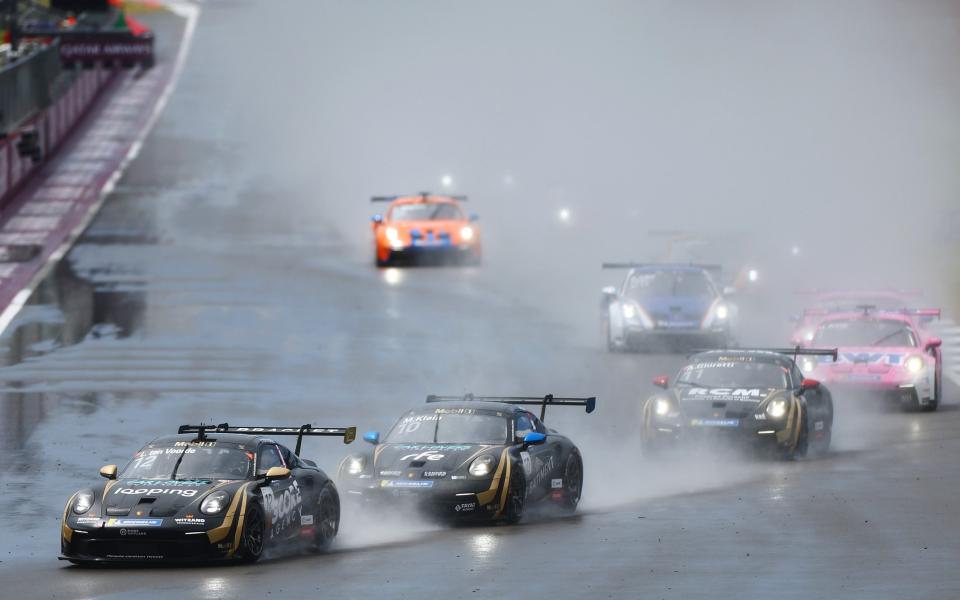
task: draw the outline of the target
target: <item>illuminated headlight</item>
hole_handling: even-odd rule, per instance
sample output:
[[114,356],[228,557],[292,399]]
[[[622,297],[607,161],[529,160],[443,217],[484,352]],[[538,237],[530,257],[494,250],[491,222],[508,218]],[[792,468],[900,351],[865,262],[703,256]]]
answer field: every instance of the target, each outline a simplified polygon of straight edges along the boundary
[[631,304],[622,304],[622,312],[625,319],[630,320],[636,318],[637,312],[635,307]]
[[362,456],[354,456],[348,458],[346,464],[346,472],[351,475],[357,475],[361,474],[365,466],[365,458]]
[[389,227],[385,229],[385,234],[389,242],[394,243],[399,242],[399,231],[393,227]]
[[786,414],[787,406],[786,400],[778,399],[769,403],[766,408],[766,413],[772,418],[777,419],[782,417]]
[[750,282],[756,282],[758,279],[759,275],[757,270],[755,269],[750,269],[747,274],[747,277]]
[[805,332],[803,336],[805,341],[810,342],[812,342],[814,338],[815,333],[813,330],[809,330]]
[[905,360],[904,365],[908,372],[913,373],[918,373],[923,370],[925,366],[924,359],[920,356],[916,355],[912,355]]
[[490,455],[483,455],[474,460],[471,464],[468,470],[471,476],[481,477],[489,475],[492,471],[496,463],[496,459]]
[[805,357],[800,360],[800,366],[801,370],[805,373],[811,373],[817,368],[817,363],[813,358]]
[[654,406],[655,413],[659,416],[663,416],[667,415],[670,411],[671,407],[670,402],[662,398],[658,398],[655,402],[655,408]]
[[94,495],[93,491],[88,489],[79,492],[76,497],[74,502],[73,511],[76,514],[82,514],[88,511],[92,507],[94,500]]
[[219,490],[208,495],[201,504],[200,510],[203,514],[210,515],[216,515],[223,511],[226,507],[229,500],[229,496],[225,491]]
[[716,307],[715,311],[716,319],[723,320],[727,318],[729,314],[729,310],[727,306],[723,304],[721,304]]
[[465,241],[473,240],[474,232],[472,228],[467,226],[460,229],[460,237]]

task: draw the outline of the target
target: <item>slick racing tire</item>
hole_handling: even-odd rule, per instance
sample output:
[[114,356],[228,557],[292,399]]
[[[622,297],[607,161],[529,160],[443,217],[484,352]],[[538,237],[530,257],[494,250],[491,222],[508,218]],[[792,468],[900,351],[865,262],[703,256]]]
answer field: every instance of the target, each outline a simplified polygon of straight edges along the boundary
[[391,266],[393,261],[389,255],[388,258],[384,260],[378,259],[380,258],[375,257],[375,263],[377,267],[382,268]]
[[250,507],[244,520],[243,531],[241,537],[241,547],[238,552],[239,557],[242,562],[251,563],[256,562],[263,554],[265,543],[266,524],[264,512],[259,504],[253,503]]
[[607,351],[611,353],[618,353],[622,351],[614,342],[611,335],[610,324],[609,318],[605,318],[603,324],[603,329],[602,327],[603,337]]
[[526,479],[522,468],[518,465],[516,465],[510,478],[505,504],[507,505],[503,508],[503,521],[508,524],[516,524],[522,517],[526,499]]
[[323,551],[329,548],[338,532],[340,517],[340,507],[338,495],[331,484],[326,484],[320,493],[317,508],[314,518],[314,537],[313,550],[318,551]]
[[583,467],[582,460],[577,453],[571,453],[567,460],[563,475],[563,493],[560,501],[560,505],[563,510],[571,513],[575,511],[581,498],[583,483]]
[[807,420],[807,412],[804,408],[800,414],[800,429],[796,445],[792,452],[787,452],[785,456],[786,460],[800,460],[806,457],[810,449],[809,430]]
[[942,393],[942,381],[940,377],[935,378],[934,392],[933,396],[926,405],[921,407],[921,410],[925,412],[935,412],[938,408]]

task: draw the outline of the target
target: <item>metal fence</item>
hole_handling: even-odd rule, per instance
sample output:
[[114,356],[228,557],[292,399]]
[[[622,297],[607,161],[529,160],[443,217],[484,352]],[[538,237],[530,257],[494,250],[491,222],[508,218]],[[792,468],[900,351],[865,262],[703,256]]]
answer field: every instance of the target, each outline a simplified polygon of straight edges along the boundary
[[14,130],[21,123],[39,111],[51,105],[55,97],[55,93],[62,71],[57,43],[39,48],[15,62],[0,68],[0,134],[5,135]]

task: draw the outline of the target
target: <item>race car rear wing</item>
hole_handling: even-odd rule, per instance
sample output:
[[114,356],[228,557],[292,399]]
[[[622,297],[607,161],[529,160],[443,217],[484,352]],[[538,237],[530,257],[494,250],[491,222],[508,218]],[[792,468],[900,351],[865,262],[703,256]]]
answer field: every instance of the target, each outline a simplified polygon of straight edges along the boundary
[[181,425],[178,429],[178,434],[191,433],[198,433],[197,441],[205,441],[207,433],[235,433],[256,435],[283,436],[297,436],[295,454],[300,455],[303,436],[320,436],[343,437],[343,444],[351,444],[356,438],[356,427],[336,428],[324,428],[314,427],[310,424],[306,424],[296,427],[232,427],[227,423],[222,423],[218,425],[209,424],[191,425]]
[[600,264],[602,269],[622,269],[645,268],[653,268],[657,267],[667,269],[681,267],[688,267],[698,268],[709,271],[722,271],[722,266],[718,264],[679,263],[650,263],[624,262],[620,263],[613,262]]
[[866,315],[873,313],[889,313],[900,314],[919,317],[923,320],[927,321],[941,318],[941,309],[935,308],[893,308],[889,309],[881,308],[875,305],[861,304],[845,306],[841,304],[829,307],[807,308],[803,310],[803,317],[814,316],[821,316],[840,312],[859,311]]
[[540,419],[544,420],[547,405],[566,406],[583,406],[588,414],[594,412],[596,405],[596,397],[581,398],[577,397],[556,397],[550,393],[542,397],[520,396],[477,396],[471,393],[460,396],[427,395],[426,402],[463,401],[498,402],[519,405],[535,405],[541,407]]
[[[400,198],[419,196],[424,200],[428,199],[431,196],[435,195],[429,191],[425,191],[415,194],[384,196],[374,196],[370,198],[371,202],[392,202]],[[438,194],[435,196],[442,198],[446,198],[455,200],[459,202],[469,201],[467,195],[450,195]]]
[[705,352],[714,352],[720,350],[727,350],[731,353],[756,351],[765,352],[770,352],[794,356],[793,357],[795,361],[798,356],[830,356],[835,363],[838,358],[838,348],[829,349],[807,348],[797,346],[792,348],[739,348],[719,349],[715,348],[697,349],[691,351],[689,356]]

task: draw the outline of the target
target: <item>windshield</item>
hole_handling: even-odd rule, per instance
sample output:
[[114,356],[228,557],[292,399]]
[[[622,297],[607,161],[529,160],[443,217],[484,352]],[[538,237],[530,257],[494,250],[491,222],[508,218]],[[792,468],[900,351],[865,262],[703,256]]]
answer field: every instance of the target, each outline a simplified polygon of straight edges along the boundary
[[658,271],[654,272],[634,272],[627,283],[626,290],[627,295],[637,301],[641,301],[656,297],[673,296],[692,297],[705,297],[712,298],[716,295],[713,287],[707,275],[701,271]]
[[714,388],[759,388],[784,389],[788,387],[789,378],[787,370],[778,364],[769,362],[739,361],[719,361],[717,362],[702,362],[692,363],[681,369],[677,379],[677,384]]
[[440,220],[463,220],[463,216],[460,210],[456,205],[446,202],[442,203],[431,203],[401,204],[393,207],[390,214],[390,220],[395,221],[417,221]]
[[886,346],[917,347],[917,339],[909,325],[903,321],[887,319],[845,319],[841,320],[833,320],[821,323],[816,332],[813,341],[813,345],[826,347],[839,346]]
[[389,433],[386,441],[390,443],[432,443],[503,444],[507,441],[509,420],[501,413],[472,411],[468,412],[441,412],[449,409],[441,409],[437,412],[409,414],[401,419]]
[[854,310],[858,307],[865,306],[870,306],[880,309],[886,309],[891,310],[905,307],[907,304],[904,300],[890,295],[879,295],[875,296],[865,295],[837,295],[822,298],[819,304],[823,307],[835,310],[842,309]]
[[[196,443],[177,442],[173,444],[160,446],[149,446],[138,452],[122,472],[121,477],[139,479],[248,479],[252,471],[254,453],[239,445],[220,442],[204,442]],[[215,444],[209,447],[200,444]]]

